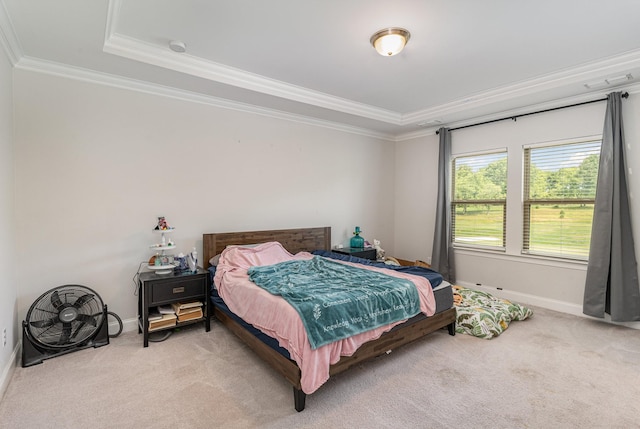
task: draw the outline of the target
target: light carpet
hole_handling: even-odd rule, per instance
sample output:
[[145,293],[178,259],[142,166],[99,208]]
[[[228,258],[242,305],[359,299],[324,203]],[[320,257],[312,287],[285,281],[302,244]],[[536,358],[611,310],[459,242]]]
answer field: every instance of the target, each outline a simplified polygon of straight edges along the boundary
[[176,333],[167,340],[142,348],[142,337],[135,332],[124,333],[103,348],[88,349],[53,358],[30,368],[17,368],[0,405],[0,428],[282,428],[623,428],[640,427],[640,331],[534,307],[534,316],[526,321],[515,322],[500,336],[489,341],[461,334],[451,337],[443,330],[336,376],[308,398],[306,409],[300,414],[293,409],[292,387],[214,319],[209,334],[199,324]]

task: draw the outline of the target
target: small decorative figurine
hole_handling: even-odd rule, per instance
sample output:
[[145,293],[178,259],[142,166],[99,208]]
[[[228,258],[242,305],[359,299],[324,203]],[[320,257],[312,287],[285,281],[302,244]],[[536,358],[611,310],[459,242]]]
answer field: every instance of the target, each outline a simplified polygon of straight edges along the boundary
[[374,248],[376,249],[376,254],[377,260],[384,260],[385,256],[385,252],[384,249],[381,248],[381,243],[379,240],[375,239],[373,240],[374,244]]
[[155,230],[167,230],[171,229],[168,225],[168,224],[164,216],[160,216],[162,217],[158,217],[158,222],[155,228]]

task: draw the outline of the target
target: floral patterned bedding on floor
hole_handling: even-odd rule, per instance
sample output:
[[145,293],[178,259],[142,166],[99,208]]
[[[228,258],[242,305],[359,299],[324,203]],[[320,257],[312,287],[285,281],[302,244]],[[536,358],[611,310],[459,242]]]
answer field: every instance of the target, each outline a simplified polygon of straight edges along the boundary
[[524,306],[503,299],[497,298],[488,293],[453,285],[454,301],[457,311],[456,332],[475,336],[481,338],[490,339],[499,335],[507,329],[510,322],[516,320],[524,320],[533,315],[532,310]]

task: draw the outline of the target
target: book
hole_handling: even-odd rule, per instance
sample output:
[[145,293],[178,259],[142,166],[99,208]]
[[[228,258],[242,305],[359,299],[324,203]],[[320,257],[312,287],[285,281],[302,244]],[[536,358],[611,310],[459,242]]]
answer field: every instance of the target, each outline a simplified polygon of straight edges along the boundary
[[202,308],[200,307],[196,307],[194,308],[190,308],[176,311],[176,314],[177,316],[189,314],[195,312],[201,312],[202,314]]
[[158,308],[158,312],[162,314],[175,314],[175,311],[172,305],[166,304],[168,305],[163,305],[156,307]]
[[174,326],[176,325],[177,317],[174,312],[171,314],[163,314],[161,319],[153,320],[149,320],[149,332],[159,329]]
[[201,307],[197,307],[191,311],[177,315],[177,320],[178,322],[182,322],[190,320],[198,319],[203,317],[203,312]]
[[201,310],[203,303],[199,301],[192,301],[194,302],[183,303],[177,302],[172,304],[172,308],[175,314],[179,315],[188,313],[194,311]]
[[156,306],[155,308],[153,308],[149,311],[148,320],[150,321],[154,321],[162,319],[162,315],[158,310]]

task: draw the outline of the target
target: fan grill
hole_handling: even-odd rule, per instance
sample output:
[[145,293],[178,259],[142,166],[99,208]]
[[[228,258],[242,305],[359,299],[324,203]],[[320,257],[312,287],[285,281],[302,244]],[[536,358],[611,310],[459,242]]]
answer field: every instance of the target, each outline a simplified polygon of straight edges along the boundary
[[71,345],[80,344],[94,335],[102,325],[104,316],[103,303],[99,295],[89,288],[78,285],[68,285],[48,291],[35,301],[27,314],[26,321],[30,336],[39,344],[48,348],[65,348]]

